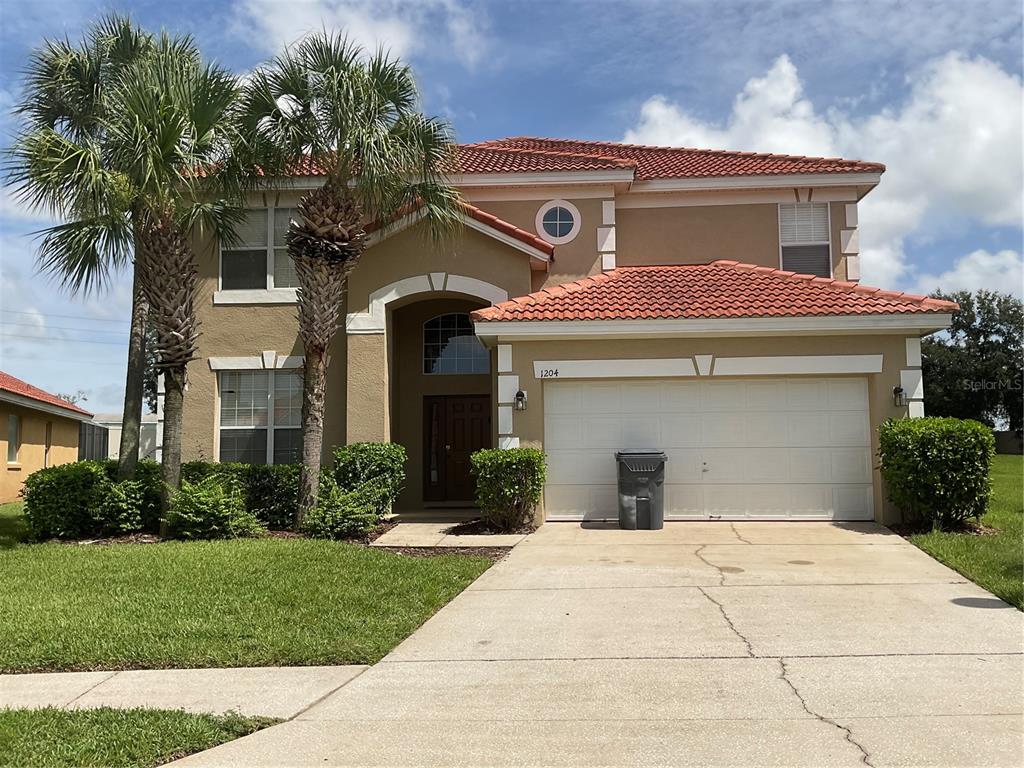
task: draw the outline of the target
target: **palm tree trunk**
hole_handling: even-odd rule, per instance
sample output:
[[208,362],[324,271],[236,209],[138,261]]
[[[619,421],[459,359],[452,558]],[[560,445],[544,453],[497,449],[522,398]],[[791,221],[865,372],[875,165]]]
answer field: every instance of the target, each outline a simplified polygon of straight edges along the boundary
[[161,503],[162,511],[160,529],[160,535],[164,537],[168,534],[167,517],[173,492],[180,486],[181,465],[182,418],[185,376],[185,366],[164,369],[164,430],[162,452],[162,475],[163,485]]
[[300,530],[307,511],[312,509],[317,501],[323,445],[323,429],[325,406],[325,396],[328,359],[325,349],[307,349],[305,351],[302,412],[302,466],[300,478],[299,503],[295,518],[295,529]]
[[139,270],[135,269],[133,277],[131,323],[130,329],[126,381],[118,464],[118,480],[133,478],[139,457],[141,420],[143,404],[143,383],[145,371],[146,322],[150,305],[144,296]]

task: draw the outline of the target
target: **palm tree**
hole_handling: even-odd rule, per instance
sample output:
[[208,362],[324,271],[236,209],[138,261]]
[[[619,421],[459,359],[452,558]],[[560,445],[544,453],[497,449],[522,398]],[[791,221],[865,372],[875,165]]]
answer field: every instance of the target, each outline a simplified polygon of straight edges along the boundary
[[146,305],[155,340],[158,372],[164,375],[165,389],[163,455],[164,505],[166,510],[172,490],[180,485],[181,423],[186,367],[195,354],[199,331],[194,306],[197,271],[188,233],[206,231],[230,241],[242,216],[240,179],[237,162],[239,85],[236,77],[217,66],[205,65],[191,37],[161,35],[148,39],[145,53],[125,63],[103,85],[103,104],[92,131],[36,120],[36,128],[21,135],[14,151],[15,178],[25,200],[67,216],[69,222],[49,229],[43,241],[42,263],[78,274],[98,274],[124,261],[124,254],[134,251],[135,282]]
[[304,354],[302,477],[296,527],[316,502],[322,450],[328,347],[340,325],[346,280],[366,249],[366,227],[371,221],[388,222],[401,213],[418,206],[435,235],[451,232],[460,220],[459,193],[445,181],[444,171],[451,167],[454,145],[447,123],[421,114],[412,70],[382,51],[370,56],[343,36],[324,32],[308,36],[252,75],[245,89],[243,127],[258,164],[266,175],[285,173],[308,164],[324,173],[324,184],[300,197],[297,216],[291,222],[285,239],[298,276],[298,323]]
[[[95,293],[106,286],[113,271],[131,265],[135,247],[132,234],[130,200],[113,198],[94,187],[99,178],[106,141],[105,121],[109,113],[109,91],[127,67],[152,51],[152,36],[123,17],[110,16],[91,28],[83,42],[75,46],[66,40],[47,41],[31,55],[27,68],[24,99],[16,111],[23,121],[21,134],[15,140],[9,170],[18,197],[34,208],[45,210],[65,223],[43,230],[38,256],[38,265],[72,295]],[[132,306],[118,473],[121,479],[133,476],[138,459],[145,362],[145,329],[148,307],[137,273],[133,277]],[[106,200],[101,208],[97,194]]]

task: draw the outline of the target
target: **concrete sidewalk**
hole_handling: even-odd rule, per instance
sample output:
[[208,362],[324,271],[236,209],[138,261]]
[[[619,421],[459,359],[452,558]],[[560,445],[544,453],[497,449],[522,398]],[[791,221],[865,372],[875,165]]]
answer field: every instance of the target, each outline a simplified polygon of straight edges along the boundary
[[285,719],[293,718],[360,675],[367,666],[336,666],[332,667],[301,667],[155,670],[109,672],[80,672],[0,675],[0,708],[33,708],[50,706],[66,708],[93,708],[97,707],[182,709],[190,712],[222,714],[229,711]]
[[855,766],[1018,766],[1022,764],[1022,615],[880,526],[801,523],[671,523],[661,532],[631,532],[563,524],[545,524],[373,668],[292,721],[180,761],[183,766]]

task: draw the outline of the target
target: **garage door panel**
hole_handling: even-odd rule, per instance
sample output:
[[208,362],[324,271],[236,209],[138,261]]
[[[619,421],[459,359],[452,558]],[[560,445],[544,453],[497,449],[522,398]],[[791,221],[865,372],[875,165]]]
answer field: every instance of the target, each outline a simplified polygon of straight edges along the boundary
[[580,407],[583,413],[621,414],[621,392],[622,386],[618,383],[593,383],[589,382],[581,385]]
[[846,483],[871,482],[871,455],[869,449],[857,448],[844,448],[838,449],[834,448],[830,450],[831,474],[831,480],[835,483]]
[[585,444],[584,439],[584,422],[577,416],[552,416],[546,419],[547,429],[545,439],[545,445],[547,450],[573,449]]
[[661,400],[664,413],[699,413],[701,409],[700,383],[688,381],[672,381],[661,384]]
[[656,416],[627,415],[623,420],[622,427],[622,442],[620,446],[627,449],[643,449],[656,448],[661,445],[661,420]]
[[868,428],[863,417],[863,411],[843,411],[828,414],[828,431],[830,444],[844,446],[863,446],[870,443]]
[[661,429],[661,440],[659,444],[667,449],[676,448],[697,447],[701,445],[701,420],[699,415],[693,414],[666,414],[660,419]]
[[868,407],[868,396],[866,383],[863,379],[852,378],[850,379],[832,379],[827,382],[828,400],[828,408],[835,410],[865,411]]
[[617,515],[615,450],[626,448],[657,448],[667,452],[665,508],[667,518],[720,517],[779,519],[872,519],[872,459],[867,410],[867,387],[865,379],[780,378],[745,380],[578,381],[544,382],[546,450],[549,458],[549,478],[545,492],[546,511],[553,517],[614,519]]
[[667,452],[668,459],[665,470],[667,483],[699,483],[702,479],[702,452],[697,449],[675,449]]
[[803,412],[828,409],[828,387],[826,381],[811,379],[786,379],[787,409]]
[[704,495],[702,486],[693,484],[679,484],[666,482],[664,489],[664,509],[666,518],[674,518],[679,519],[704,517]]
[[779,411],[787,408],[786,385],[785,380],[761,380],[746,383],[746,411]]
[[581,418],[582,431],[582,441],[575,445],[594,449],[605,448],[611,451],[617,450],[624,444],[622,432],[622,417],[612,416],[605,417],[585,416],[576,418]]

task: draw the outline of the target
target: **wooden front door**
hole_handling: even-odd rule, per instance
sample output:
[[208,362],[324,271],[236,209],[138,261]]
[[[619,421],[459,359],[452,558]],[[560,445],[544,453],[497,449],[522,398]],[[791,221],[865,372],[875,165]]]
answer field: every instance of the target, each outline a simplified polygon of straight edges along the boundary
[[451,395],[447,396],[429,396],[424,398],[424,434],[425,438],[424,497],[425,501],[460,501],[471,502],[474,498],[474,484],[470,471],[470,457],[473,452],[491,446],[490,395]]

